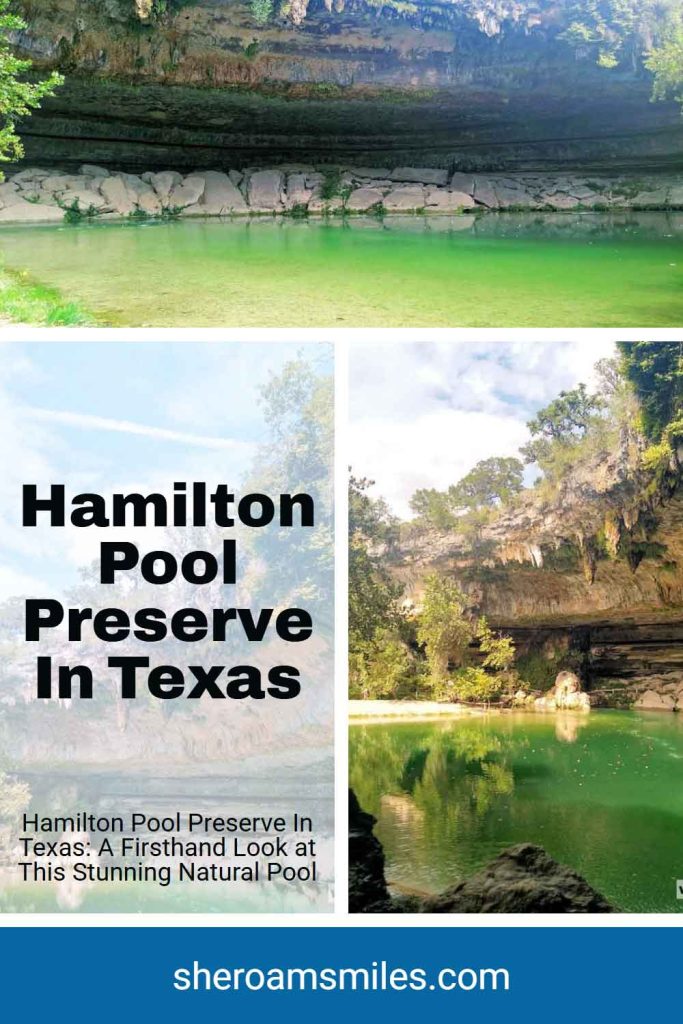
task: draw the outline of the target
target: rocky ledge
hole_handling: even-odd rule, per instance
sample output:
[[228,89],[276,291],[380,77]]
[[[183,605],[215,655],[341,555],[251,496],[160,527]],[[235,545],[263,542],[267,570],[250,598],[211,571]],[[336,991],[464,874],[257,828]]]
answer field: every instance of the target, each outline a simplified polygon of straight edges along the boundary
[[185,175],[169,170],[130,174],[86,164],[75,174],[36,167],[22,168],[0,185],[0,221],[13,223],[106,218],[212,217],[285,213],[292,216],[402,213],[452,214],[507,210],[566,211],[616,209],[683,209],[683,178],[656,174],[647,178],[595,177],[527,173],[514,177],[449,172],[445,169],[410,167],[384,168],[360,167],[318,169],[304,165],[287,165],[274,168],[195,172]]
[[576,872],[552,859],[542,848],[529,843],[521,844],[505,850],[487,866],[468,879],[434,897],[393,897],[389,892],[384,873],[384,855],[381,845],[373,833],[374,818],[362,810],[354,793],[349,793],[349,909],[351,913],[612,913],[614,908]]

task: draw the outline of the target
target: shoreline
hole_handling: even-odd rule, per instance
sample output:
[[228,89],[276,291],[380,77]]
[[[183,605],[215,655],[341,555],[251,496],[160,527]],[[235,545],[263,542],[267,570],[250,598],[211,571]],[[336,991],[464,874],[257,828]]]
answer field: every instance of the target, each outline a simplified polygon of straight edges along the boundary
[[509,709],[493,708],[488,709],[453,703],[442,703],[431,701],[393,701],[371,700],[349,700],[348,705],[348,720],[375,720],[385,718],[454,718],[483,717],[490,714],[500,715]]
[[394,214],[414,216],[453,215],[479,216],[492,212],[570,213],[624,211],[683,211],[683,184],[678,173],[593,175],[581,170],[494,172],[470,172],[430,167],[363,167],[297,164],[226,170],[197,170],[186,175],[174,170],[149,170],[137,175],[94,164],[83,164],[76,173],[45,167],[15,167],[0,184],[0,224],[72,223],[118,219],[149,221],[189,218],[253,217],[279,215],[294,218]]

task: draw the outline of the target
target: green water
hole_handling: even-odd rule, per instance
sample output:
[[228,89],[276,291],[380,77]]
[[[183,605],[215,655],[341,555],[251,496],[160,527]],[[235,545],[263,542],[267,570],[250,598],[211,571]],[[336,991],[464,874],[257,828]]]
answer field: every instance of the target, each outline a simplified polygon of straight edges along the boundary
[[683,905],[676,897],[675,881],[683,876],[683,715],[598,711],[584,717],[513,715],[449,721],[356,725],[351,728],[350,764],[351,782],[363,807],[379,819],[374,831],[385,848],[387,881],[400,891],[437,893],[475,872],[508,846],[527,841],[542,845],[553,857],[578,871],[620,910],[634,912],[677,912]]
[[126,223],[10,228],[0,230],[0,255],[11,269],[24,270],[44,284],[55,286],[111,324],[139,326],[492,326],[623,327],[679,326],[683,321],[683,213],[599,214],[510,214],[452,217],[294,221],[270,218],[221,222]]

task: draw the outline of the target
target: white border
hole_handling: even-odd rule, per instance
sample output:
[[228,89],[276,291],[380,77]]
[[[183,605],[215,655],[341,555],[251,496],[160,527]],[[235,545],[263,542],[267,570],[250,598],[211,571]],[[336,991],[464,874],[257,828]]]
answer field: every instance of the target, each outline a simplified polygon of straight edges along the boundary
[[335,912],[319,914],[191,914],[100,913],[0,914],[0,928],[113,927],[117,928],[142,927],[186,928],[361,927],[498,928],[521,927],[683,927],[683,914],[555,914],[349,915],[346,911],[348,888],[347,793],[348,780],[347,615],[348,583],[347,556],[348,509],[347,493],[348,449],[349,346],[362,344],[573,341],[683,341],[683,328],[616,329],[608,328],[413,328],[245,329],[183,328],[42,328],[14,325],[0,326],[0,342],[80,342],[84,343],[147,342],[182,343],[205,342],[285,342],[291,344],[333,343],[334,347],[335,382],[335,560],[336,578],[335,601],[335,871]]

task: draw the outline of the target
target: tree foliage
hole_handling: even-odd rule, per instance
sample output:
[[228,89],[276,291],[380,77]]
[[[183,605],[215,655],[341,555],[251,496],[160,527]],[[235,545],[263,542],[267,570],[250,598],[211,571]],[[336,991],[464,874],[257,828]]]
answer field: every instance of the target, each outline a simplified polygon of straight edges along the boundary
[[53,94],[56,89],[63,81],[62,75],[54,72],[42,81],[31,81],[26,78],[31,66],[31,61],[19,59],[12,51],[10,40],[11,33],[22,31],[27,26],[22,19],[8,11],[10,0],[0,0],[0,162],[8,162],[21,159],[24,151],[17,129],[17,122],[39,107],[42,99]]
[[585,384],[581,383],[575,388],[569,391],[561,391],[558,397],[541,410],[537,414],[527,425],[533,439],[519,449],[528,463],[536,462],[543,468],[550,463],[556,447],[575,443],[583,438],[606,406],[605,400],[599,395],[589,393]]
[[434,573],[426,577],[424,593],[417,632],[417,640],[424,647],[431,682],[435,686],[442,684],[447,677],[449,662],[462,658],[472,638],[472,627],[465,614],[467,605],[465,597],[454,581]]
[[[410,500],[410,508],[420,518],[440,529],[450,528],[458,524],[458,519],[466,515],[496,508],[509,502],[523,488],[523,465],[518,459],[510,457],[491,457],[477,463],[469,473],[445,491],[433,489],[423,489],[416,491]],[[460,524],[466,528],[477,517],[472,515],[472,519]]]
[[623,372],[633,386],[640,403],[643,430],[649,441],[659,441],[666,427],[680,418],[683,410],[683,343],[679,342],[618,342]]

